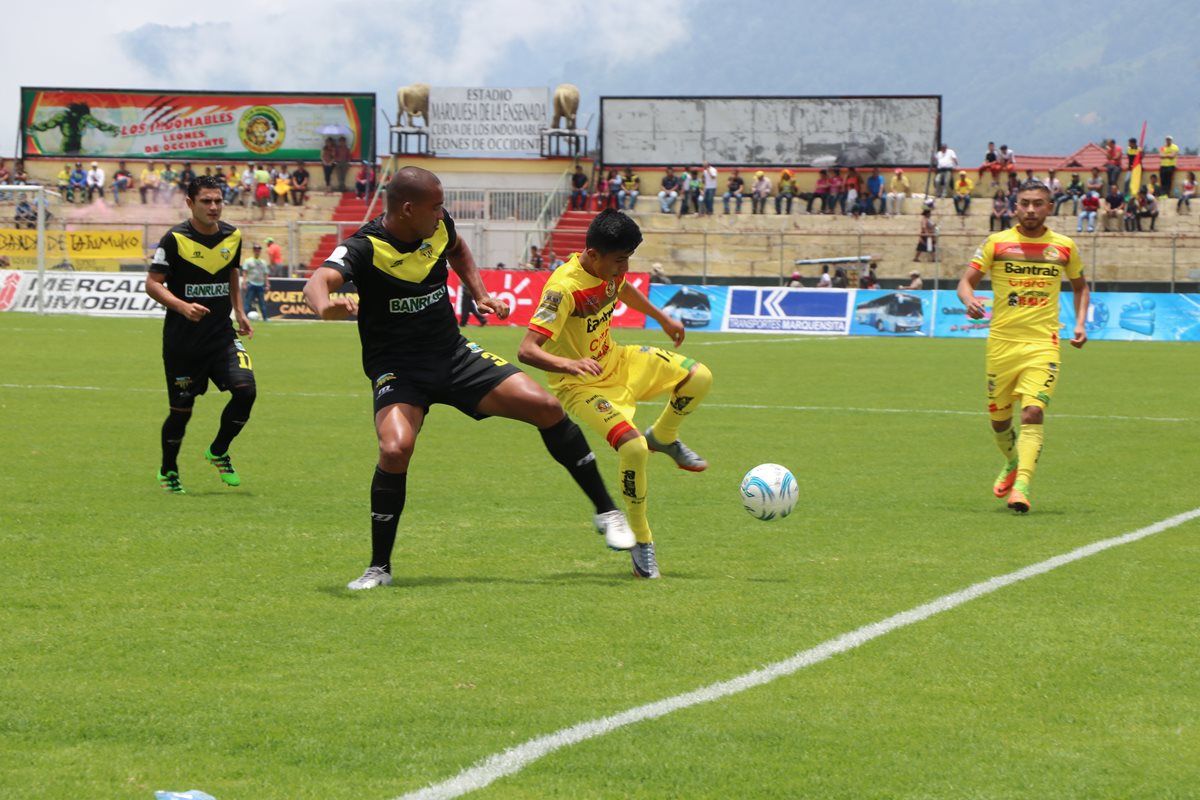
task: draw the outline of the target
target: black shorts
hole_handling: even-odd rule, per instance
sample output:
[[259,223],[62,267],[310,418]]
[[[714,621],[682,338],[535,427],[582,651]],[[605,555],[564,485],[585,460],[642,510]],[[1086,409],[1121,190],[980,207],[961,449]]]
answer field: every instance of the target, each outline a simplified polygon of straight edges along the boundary
[[476,409],[483,398],[504,380],[521,371],[503,358],[486,351],[475,343],[460,339],[460,343],[448,357],[422,359],[374,369],[373,388],[375,413],[393,404],[402,403],[420,407],[427,411],[435,403],[449,405],[476,419],[484,419],[487,415],[476,414]]
[[224,391],[235,385],[255,385],[251,359],[240,341],[235,339],[226,348],[202,357],[175,357],[164,354],[164,365],[170,406],[176,408],[188,408],[193,405],[195,397],[205,394],[210,380],[219,390]]

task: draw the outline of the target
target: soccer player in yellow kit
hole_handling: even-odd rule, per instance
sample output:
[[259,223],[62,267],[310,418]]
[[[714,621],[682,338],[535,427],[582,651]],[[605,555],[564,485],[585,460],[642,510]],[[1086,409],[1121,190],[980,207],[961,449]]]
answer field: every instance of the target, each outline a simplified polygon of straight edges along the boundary
[[[610,335],[610,322],[617,301],[656,320],[677,347],[684,339],[684,326],[655,307],[640,291],[625,281],[630,258],[643,239],[637,223],[620,211],[608,209],[596,216],[588,228],[584,252],[574,254],[548,279],[517,355],[521,362],[548,371],[550,388],[568,411],[602,437],[617,451],[622,489],[628,520],[638,542],[630,552],[636,577],[659,578],[653,538],[646,511],[648,453],[661,451],[672,457],[679,468],[695,472],[706,470],[707,462],[678,440],[678,428],[709,392],[713,377],[706,366],[681,354],[649,346],[616,345]],[[637,402],[666,394],[669,399],[655,422],[641,434],[633,421]]]
[[[1042,448],[1044,418],[1059,377],[1059,295],[1064,274],[1072,286],[1075,323],[1071,345],[1080,349],[1087,341],[1085,326],[1089,292],[1077,246],[1071,238],[1049,230],[1044,223],[1052,209],[1051,191],[1043,182],[1030,179],[1019,186],[1017,205],[1018,226],[991,235],[974,255],[956,289],[970,319],[983,319],[987,305],[973,293],[985,276],[992,281],[993,301],[986,361],[989,412],[996,443],[1005,458],[1005,465],[994,483],[993,493],[1019,514],[1030,511],[1029,486]],[[1020,402],[1020,435],[1013,429],[1014,402]]]

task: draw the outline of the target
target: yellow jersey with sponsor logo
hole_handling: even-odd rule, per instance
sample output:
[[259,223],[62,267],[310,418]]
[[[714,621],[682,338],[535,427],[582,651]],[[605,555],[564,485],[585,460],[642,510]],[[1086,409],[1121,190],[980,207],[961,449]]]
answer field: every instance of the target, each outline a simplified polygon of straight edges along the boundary
[[1019,226],[991,235],[976,252],[970,265],[991,279],[993,294],[992,316],[989,335],[993,338],[1019,342],[1058,343],[1059,321],[1059,295],[1064,278],[1079,278],[1082,274],[1082,265],[1077,246],[1071,238],[1048,230],[1040,237],[1029,237],[1021,234]]
[[[613,344],[610,333],[610,323],[619,291],[624,282],[624,276],[606,281],[591,275],[580,265],[577,252],[553,272],[544,286],[539,304],[527,328],[549,337],[544,346],[547,352],[569,359],[594,358],[603,368],[602,375],[585,380],[602,380],[616,365],[612,358]],[[566,380],[580,381],[580,377],[559,373],[547,373],[547,380],[553,387]]]

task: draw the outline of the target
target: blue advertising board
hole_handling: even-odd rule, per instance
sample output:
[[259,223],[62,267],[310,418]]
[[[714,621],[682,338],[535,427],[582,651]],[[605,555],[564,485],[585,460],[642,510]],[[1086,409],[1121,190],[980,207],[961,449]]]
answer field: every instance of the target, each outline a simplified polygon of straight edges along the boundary
[[849,334],[854,335],[879,335],[930,336],[933,332],[934,291],[899,291],[859,289],[855,291]]
[[[683,323],[687,330],[712,331],[720,331],[726,308],[728,291],[724,286],[716,287],[667,284],[650,284],[648,296],[651,302],[662,310],[666,315]],[[648,316],[645,324],[647,329],[661,329],[660,325]]]
[[[1200,341],[1200,295],[1129,293],[1096,293],[1091,296],[1085,328],[1089,339],[1098,340],[1148,341]],[[1067,325],[1068,330],[1073,328],[1074,313],[1071,294],[1063,293],[1060,297],[1061,318]]]
[[848,332],[851,291],[835,289],[772,288],[730,287],[728,309],[722,330],[777,333],[825,334],[844,334]]

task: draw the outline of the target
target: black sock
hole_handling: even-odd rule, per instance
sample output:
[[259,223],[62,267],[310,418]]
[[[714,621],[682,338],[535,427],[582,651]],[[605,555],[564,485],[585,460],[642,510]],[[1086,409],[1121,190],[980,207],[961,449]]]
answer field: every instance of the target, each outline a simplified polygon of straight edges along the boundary
[[605,486],[598,469],[595,457],[581,429],[568,417],[564,417],[560,422],[548,428],[540,430],[545,446],[554,459],[568,470],[571,476],[584,492],[595,507],[597,514],[615,510],[615,505]]
[[371,515],[372,551],[371,566],[382,567],[390,573],[390,559],[394,544],[400,516],[405,505],[407,473],[388,473],[377,467],[371,485]]
[[162,427],[161,433],[162,451],[162,462],[160,471],[164,476],[169,472],[178,472],[177,458],[187,425],[191,417],[191,410],[183,411],[172,408]]
[[228,452],[231,442],[241,431],[249,419],[251,409],[255,401],[256,393],[255,385],[233,387],[231,398],[222,412],[219,430],[209,449],[210,453],[214,456],[222,456]]

